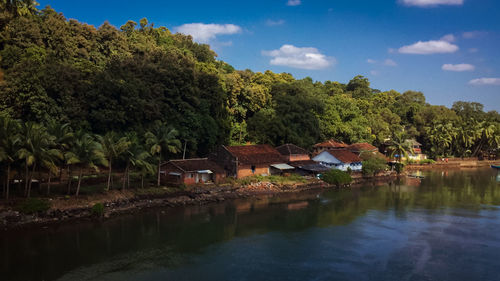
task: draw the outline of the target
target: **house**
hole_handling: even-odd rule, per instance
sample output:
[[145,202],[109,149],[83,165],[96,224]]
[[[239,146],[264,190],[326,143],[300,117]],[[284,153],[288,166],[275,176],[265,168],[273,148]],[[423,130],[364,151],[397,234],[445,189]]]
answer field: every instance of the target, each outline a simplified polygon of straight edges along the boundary
[[171,160],[161,165],[160,171],[161,177],[161,183],[177,185],[183,184],[190,185],[200,183],[210,183],[208,182],[218,183],[226,177],[225,171],[214,162],[206,158],[196,158],[198,159]]
[[426,155],[422,153],[421,144],[414,139],[407,139],[406,142],[408,142],[411,146],[413,150],[413,153],[409,152],[408,155],[410,160],[414,160],[418,161],[422,160],[427,159],[427,156]]
[[232,176],[238,178],[242,178],[255,175],[269,175],[272,173],[270,172],[281,173],[295,169],[293,167],[286,164],[286,160],[276,149],[269,145],[248,145],[244,146],[220,146],[215,154],[211,155],[211,160],[215,162],[226,171],[228,176]]
[[285,144],[278,147],[276,147],[276,149],[285,159],[288,162],[303,161],[310,160],[310,157],[308,152],[304,149],[293,144]]
[[338,142],[332,139],[321,143],[315,144],[313,147],[313,155],[316,155],[322,152],[323,151],[340,150],[344,150],[346,149],[348,145],[342,142]]
[[366,143],[358,143],[352,144],[347,146],[347,150],[348,150],[359,156],[361,154],[365,152],[370,152],[374,153],[379,151],[378,150],[377,147],[365,142]]
[[362,162],[361,158],[357,155],[347,150],[332,150],[328,151],[324,151],[315,156],[312,160],[326,167],[338,169],[343,171],[347,171],[349,167],[353,171],[361,171],[362,167]]

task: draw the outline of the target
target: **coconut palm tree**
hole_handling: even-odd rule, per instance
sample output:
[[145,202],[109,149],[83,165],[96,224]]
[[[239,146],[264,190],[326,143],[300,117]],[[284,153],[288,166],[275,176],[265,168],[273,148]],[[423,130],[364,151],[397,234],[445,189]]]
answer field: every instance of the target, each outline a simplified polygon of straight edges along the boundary
[[397,154],[397,159],[400,164],[403,156],[407,158],[409,153],[414,153],[413,148],[411,141],[408,140],[403,133],[394,133],[391,139],[391,140],[390,144],[388,148],[391,152],[391,157],[393,157]]
[[97,138],[102,147],[102,150],[108,162],[108,174],[107,185],[106,190],[109,190],[112,184],[112,166],[113,160],[119,157],[126,152],[130,144],[126,137],[119,138],[115,132],[112,131],[107,133],[103,136],[97,136]]
[[12,164],[16,161],[16,157],[20,148],[21,139],[19,135],[20,127],[21,127],[19,121],[13,119],[6,115],[2,114],[0,117],[0,162],[4,162],[7,166],[6,172],[5,198],[9,200],[10,184],[10,180],[11,168]]
[[[62,165],[67,163],[65,156],[69,150],[74,140],[74,134],[72,129],[69,123],[60,124],[53,119],[46,123],[47,132],[54,137],[55,146],[54,148],[59,150],[60,156],[54,164]],[[57,168],[54,170],[48,169],[48,174],[47,195],[49,195],[50,191],[51,177],[53,173],[57,172],[56,170],[60,170],[59,171],[58,177],[61,182],[63,167],[55,167]]]
[[22,135],[22,148],[18,151],[19,158],[24,160],[26,172],[25,193],[26,197],[30,197],[33,176],[37,168],[46,166],[47,167],[53,167],[52,160],[59,157],[60,153],[57,149],[53,148],[55,145],[54,137],[47,132],[46,128],[39,124],[28,122],[23,126]]
[[177,139],[178,131],[171,127],[160,121],[156,121],[152,131],[145,133],[146,143],[149,146],[151,155],[156,156],[158,161],[157,174],[157,186],[160,186],[160,174],[161,164],[164,156],[168,153],[178,153],[180,150],[181,144],[179,139]]
[[141,175],[141,187],[144,188],[144,175],[154,173],[154,169],[152,164],[148,161],[151,156],[149,152],[145,150],[139,139],[139,138],[135,132],[130,133],[126,134],[126,138],[130,143],[130,145],[126,151],[123,156],[126,163],[126,167],[124,177],[123,186],[123,190],[125,186],[126,181],[129,188],[129,181],[130,167],[138,169]]
[[107,166],[108,163],[102,149],[100,143],[95,140],[95,137],[87,133],[78,133],[74,143],[70,150],[66,156],[70,165],[79,165],[78,182],[76,191],[75,196],[79,195],[84,168],[90,168],[98,171],[100,166]]

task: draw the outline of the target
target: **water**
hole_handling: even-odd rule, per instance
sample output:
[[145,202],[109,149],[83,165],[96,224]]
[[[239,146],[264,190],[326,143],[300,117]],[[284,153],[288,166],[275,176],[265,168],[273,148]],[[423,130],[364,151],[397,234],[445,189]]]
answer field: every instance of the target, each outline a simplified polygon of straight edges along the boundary
[[262,198],[258,200],[240,200],[215,205],[174,209],[154,210],[137,215],[122,217],[101,223],[74,224],[40,230],[0,233],[0,280],[269,280],[500,280],[500,183],[494,169],[424,173],[425,180],[412,179],[404,183],[339,191],[314,191],[277,198]]

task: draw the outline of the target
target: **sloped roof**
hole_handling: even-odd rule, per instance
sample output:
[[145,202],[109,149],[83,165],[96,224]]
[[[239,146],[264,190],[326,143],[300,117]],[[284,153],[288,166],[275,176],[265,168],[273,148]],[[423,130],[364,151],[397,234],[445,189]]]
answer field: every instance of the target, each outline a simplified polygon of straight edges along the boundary
[[307,155],[308,153],[306,150],[300,147],[293,144],[283,144],[275,149],[283,155],[303,155],[303,154]]
[[378,149],[374,146],[370,144],[365,142],[366,143],[358,143],[352,144],[347,147],[348,150],[357,152],[370,151],[377,151]]
[[299,167],[307,165],[317,164],[317,162],[312,160],[303,160],[299,161],[294,161],[287,163],[290,165],[295,167]]
[[321,143],[315,144],[314,147],[322,147],[339,148],[344,148],[348,146],[348,145],[342,142],[338,142],[332,139]]
[[225,171],[214,162],[209,160],[206,158],[194,158],[196,159],[171,160],[164,164],[163,165],[170,163],[177,167],[185,172],[193,172],[205,170],[209,170],[215,173],[225,173]]
[[342,162],[345,163],[362,162],[361,158],[355,154],[350,151],[346,150],[335,150],[327,152]]
[[229,146],[225,147],[233,156],[238,158],[239,163],[246,164],[276,164],[285,162],[282,156],[276,149],[271,146],[266,144],[267,145],[258,145],[236,146]]

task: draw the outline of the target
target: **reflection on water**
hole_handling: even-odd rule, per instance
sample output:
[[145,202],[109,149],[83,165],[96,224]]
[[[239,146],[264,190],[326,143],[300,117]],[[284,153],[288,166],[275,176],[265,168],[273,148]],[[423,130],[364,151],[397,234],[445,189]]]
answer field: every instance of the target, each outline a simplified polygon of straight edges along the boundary
[[410,179],[381,186],[367,186],[350,190],[315,191],[284,196],[278,198],[266,197],[253,200],[238,200],[222,204],[174,209],[157,210],[104,222],[64,226],[35,231],[0,233],[0,273],[3,280],[234,280],[332,280],[493,280],[500,275],[500,263],[497,258],[500,251],[500,209],[499,176],[491,169],[424,173],[424,179]]

